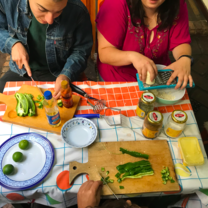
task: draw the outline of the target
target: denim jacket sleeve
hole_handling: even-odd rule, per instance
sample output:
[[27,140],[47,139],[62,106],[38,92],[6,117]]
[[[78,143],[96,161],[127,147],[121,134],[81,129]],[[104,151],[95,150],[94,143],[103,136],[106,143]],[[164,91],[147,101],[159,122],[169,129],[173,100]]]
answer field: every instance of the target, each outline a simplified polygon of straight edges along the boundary
[[77,23],[77,28],[75,33],[74,35],[75,39],[73,45],[72,53],[71,54],[68,58],[65,65],[60,74],[66,75],[71,81],[75,81],[78,77],[80,73],[84,71],[87,65],[87,60],[90,54],[92,47],[93,42],[92,31],[92,27],[89,14],[87,13],[83,13],[78,24]]
[[0,1],[0,50],[4,53],[5,53],[11,54],[11,49],[13,45],[17,42],[19,42],[19,40],[15,38],[15,34],[9,33],[8,26],[8,25],[4,8],[2,4],[4,2]]

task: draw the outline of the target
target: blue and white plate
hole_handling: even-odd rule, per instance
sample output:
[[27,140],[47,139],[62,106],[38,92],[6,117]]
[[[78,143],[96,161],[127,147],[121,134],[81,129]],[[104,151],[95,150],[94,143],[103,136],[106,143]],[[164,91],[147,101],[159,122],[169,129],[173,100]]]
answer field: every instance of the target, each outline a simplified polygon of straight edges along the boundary
[[97,135],[97,128],[94,123],[90,120],[85,118],[73,118],[65,123],[62,128],[61,133],[63,139],[66,143],[72,147],[77,148],[81,148],[86,147],[93,143],[96,139]]
[[[42,181],[48,174],[53,166],[54,158],[54,150],[52,145],[48,139],[41,135],[34,133],[23,133],[12,137],[4,142],[0,147],[0,185],[8,189],[13,190],[24,190],[32,187],[36,185]],[[14,173],[11,175],[4,175],[2,169],[7,164],[12,164],[15,169]],[[16,151],[22,152],[24,156],[22,162],[14,162],[12,158],[13,153],[18,152]],[[30,144],[28,150],[23,150],[19,148],[19,142],[22,140],[28,140]]]

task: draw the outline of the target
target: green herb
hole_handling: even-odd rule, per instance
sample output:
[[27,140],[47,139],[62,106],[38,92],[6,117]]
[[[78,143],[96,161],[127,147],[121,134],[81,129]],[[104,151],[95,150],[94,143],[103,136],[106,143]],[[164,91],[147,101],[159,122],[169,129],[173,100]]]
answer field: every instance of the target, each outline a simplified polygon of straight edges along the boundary
[[140,153],[135,151],[130,151],[126,149],[120,148],[120,151],[124,154],[128,154],[134,157],[141,157],[147,159],[149,158],[149,155]]
[[124,186],[119,186],[120,189],[124,189]]
[[102,166],[101,171],[104,172],[105,170],[104,166],[103,168]]
[[110,174],[109,173],[109,171],[106,171],[106,175]]

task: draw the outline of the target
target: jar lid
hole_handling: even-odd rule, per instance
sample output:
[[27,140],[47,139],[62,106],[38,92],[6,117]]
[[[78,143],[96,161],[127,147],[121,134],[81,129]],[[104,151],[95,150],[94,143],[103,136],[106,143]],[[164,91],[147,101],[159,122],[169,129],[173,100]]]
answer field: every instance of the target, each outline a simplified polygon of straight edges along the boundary
[[45,91],[44,94],[44,96],[46,100],[50,100],[52,97],[52,93],[49,91]]
[[64,89],[66,89],[68,85],[68,82],[65,80],[64,79],[61,83],[61,87]]
[[148,116],[148,121],[152,123],[153,124],[161,124],[163,120],[163,115],[158,111],[150,111],[147,116]]
[[153,104],[154,103],[156,99],[154,94],[150,92],[143,92],[141,98],[142,102],[146,104]]
[[172,112],[171,116],[174,122],[179,123],[185,123],[187,121],[188,117],[186,113],[184,111],[180,110],[176,110]]

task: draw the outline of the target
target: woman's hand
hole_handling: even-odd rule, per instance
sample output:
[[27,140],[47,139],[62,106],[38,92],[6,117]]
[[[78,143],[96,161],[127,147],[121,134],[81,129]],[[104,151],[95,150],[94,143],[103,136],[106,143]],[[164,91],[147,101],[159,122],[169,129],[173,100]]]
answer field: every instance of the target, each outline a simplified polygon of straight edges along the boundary
[[167,83],[167,85],[170,85],[173,80],[177,77],[178,77],[178,82],[175,88],[176,89],[180,88],[181,86],[181,89],[185,88],[189,80],[190,87],[191,85],[191,88],[193,84],[193,80],[192,77],[190,73],[191,73],[191,60],[187,57],[183,57],[181,58],[175,62],[164,68],[166,69],[170,69],[174,71],[169,79]]
[[77,200],[78,204],[78,208],[95,207],[99,205],[100,201],[101,192],[103,183],[100,181],[94,181],[90,180],[84,183],[83,183],[78,192],[78,198]]
[[29,66],[29,57],[27,52],[25,48],[22,44],[23,43],[18,42],[17,43],[13,45],[11,52],[12,59],[17,65],[19,69],[22,69],[23,67],[24,65],[24,67],[27,72],[28,76],[32,76],[31,70]]
[[55,99],[59,99],[61,95],[61,91],[60,93],[61,87],[61,82],[64,80],[68,81],[69,82],[70,82],[69,78],[66,76],[62,74],[58,76],[55,83],[55,89],[53,95],[53,96]]
[[150,59],[143,55],[136,52],[131,52],[130,58],[131,62],[135,68],[138,72],[140,80],[145,83],[146,82],[147,72],[147,70],[150,74],[150,78],[152,82],[155,78],[158,72],[157,73],[157,68],[154,62]]

